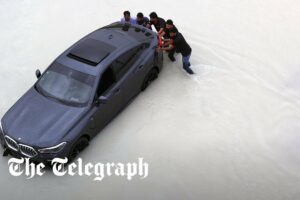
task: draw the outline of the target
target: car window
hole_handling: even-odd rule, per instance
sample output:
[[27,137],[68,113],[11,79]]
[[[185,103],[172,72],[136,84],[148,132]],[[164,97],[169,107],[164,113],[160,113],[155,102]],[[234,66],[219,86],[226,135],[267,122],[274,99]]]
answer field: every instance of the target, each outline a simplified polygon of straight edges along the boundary
[[105,93],[112,85],[116,82],[115,75],[111,67],[110,67],[107,69],[106,70],[101,77],[97,90],[97,97],[99,97]]
[[37,83],[36,86],[39,92],[48,97],[52,97],[59,101],[62,101],[66,103],[82,105],[86,104],[90,98],[90,94],[91,94],[94,83],[95,77],[72,69],[56,62],[55,61],[43,75]]
[[102,95],[115,83],[126,73],[139,57],[140,53],[146,48],[147,48],[144,43],[143,45],[136,47],[129,51],[123,54],[113,62],[112,62],[110,66],[103,74],[100,80],[99,85],[97,89],[97,97],[98,97]]
[[138,46],[127,52],[122,55],[114,61],[111,65],[114,72],[116,76],[116,81],[120,80],[123,76],[130,68],[134,63],[137,60],[138,56],[142,49],[141,46]]

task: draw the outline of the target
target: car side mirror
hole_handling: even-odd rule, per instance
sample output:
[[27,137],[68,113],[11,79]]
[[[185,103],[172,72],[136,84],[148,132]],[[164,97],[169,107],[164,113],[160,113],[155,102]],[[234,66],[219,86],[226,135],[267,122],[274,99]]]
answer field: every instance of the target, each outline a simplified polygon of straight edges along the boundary
[[41,77],[41,73],[39,69],[37,69],[35,73],[37,78],[39,79]]
[[100,96],[99,99],[98,99],[100,104],[106,104],[108,100],[108,98],[104,96]]
[[95,100],[94,104],[97,106],[99,106],[101,104],[106,104],[108,100],[108,98],[104,96],[100,96],[99,98]]

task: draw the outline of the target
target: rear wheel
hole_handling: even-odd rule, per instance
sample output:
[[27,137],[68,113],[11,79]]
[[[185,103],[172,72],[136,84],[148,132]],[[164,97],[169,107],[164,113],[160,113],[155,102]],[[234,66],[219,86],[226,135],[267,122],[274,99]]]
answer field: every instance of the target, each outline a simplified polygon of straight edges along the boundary
[[72,148],[70,152],[68,160],[69,160],[69,162],[73,161],[78,155],[81,151],[85,149],[89,144],[89,142],[88,138],[83,136],[84,137],[79,138]]
[[158,76],[158,70],[156,68],[152,68],[146,76],[143,82],[141,89],[143,92],[151,83],[151,82],[155,80]]

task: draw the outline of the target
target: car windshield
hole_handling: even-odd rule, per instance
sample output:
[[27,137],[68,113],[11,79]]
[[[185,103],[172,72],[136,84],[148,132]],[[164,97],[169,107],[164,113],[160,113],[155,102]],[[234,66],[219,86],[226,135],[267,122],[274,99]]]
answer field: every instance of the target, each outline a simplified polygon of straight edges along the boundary
[[90,97],[95,79],[95,77],[72,69],[68,67],[62,65],[58,63],[53,63],[47,71],[45,72],[36,85],[36,89],[43,95],[48,97],[53,98],[63,103],[69,104],[84,105],[87,103]]

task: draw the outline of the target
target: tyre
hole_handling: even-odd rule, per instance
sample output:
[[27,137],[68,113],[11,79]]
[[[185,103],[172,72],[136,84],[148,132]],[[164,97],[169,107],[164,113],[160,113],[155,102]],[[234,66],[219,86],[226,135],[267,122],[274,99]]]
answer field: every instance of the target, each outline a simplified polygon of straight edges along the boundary
[[79,138],[75,144],[73,146],[69,154],[68,161],[69,162],[73,161],[78,155],[81,151],[85,149],[89,144],[89,142],[88,138],[83,136],[84,137]]
[[151,83],[153,81],[158,77],[158,69],[154,68],[152,68],[146,76],[143,82],[141,89],[141,91],[144,91]]

